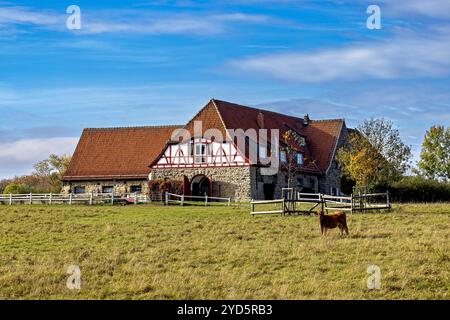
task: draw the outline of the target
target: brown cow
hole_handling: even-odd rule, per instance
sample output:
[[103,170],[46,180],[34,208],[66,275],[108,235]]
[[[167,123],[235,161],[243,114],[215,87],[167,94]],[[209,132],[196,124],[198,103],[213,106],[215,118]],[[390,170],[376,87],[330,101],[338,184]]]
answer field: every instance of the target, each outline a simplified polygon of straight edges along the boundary
[[321,230],[321,234],[325,236],[328,229],[339,227],[341,235],[343,235],[344,230],[348,236],[349,233],[346,221],[346,216],[345,212],[337,212],[330,214],[324,214],[324,212],[320,212],[319,214],[319,218]]

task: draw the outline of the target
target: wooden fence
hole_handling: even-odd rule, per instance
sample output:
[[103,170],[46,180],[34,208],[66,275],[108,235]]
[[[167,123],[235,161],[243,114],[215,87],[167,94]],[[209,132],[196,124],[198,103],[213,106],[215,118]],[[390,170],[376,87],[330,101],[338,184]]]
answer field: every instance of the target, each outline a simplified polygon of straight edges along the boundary
[[[257,201],[251,200],[251,215],[270,214],[311,214],[317,207],[321,206],[320,210],[327,213],[330,211],[349,211],[350,213],[359,212],[365,212],[391,209],[390,197],[388,192],[384,193],[362,194],[346,196],[335,196],[318,193],[301,193],[289,188],[284,188],[282,191],[283,199]],[[255,206],[264,205],[266,206],[272,204],[274,210],[263,210],[257,211]],[[313,205],[307,209],[303,208],[305,204]]]
[[225,204],[230,207],[231,203],[231,198],[212,197],[207,195],[203,196],[199,196],[179,195],[167,192],[165,194],[165,202],[164,200],[165,205],[178,204],[182,206],[186,204],[193,205],[204,205],[206,206],[216,204]]
[[74,204],[86,204],[90,205],[103,203],[101,204],[135,203],[134,204],[151,202],[150,196],[135,193],[127,194],[105,193],[62,194],[60,193],[56,194],[52,193],[44,194],[30,193],[28,194],[0,194],[0,205],[3,204],[11,205],[16,204],[67,204],[71,205]]

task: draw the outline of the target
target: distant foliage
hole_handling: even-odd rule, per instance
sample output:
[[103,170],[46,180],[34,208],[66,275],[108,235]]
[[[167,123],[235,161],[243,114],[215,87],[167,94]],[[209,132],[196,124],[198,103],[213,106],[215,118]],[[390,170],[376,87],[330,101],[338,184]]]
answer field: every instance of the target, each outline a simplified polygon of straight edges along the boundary
[[376,187],[376,191],[381,192],[389,191],[391,195],[392,200],[396,202],[450,202],[450,183],[446,182],[442,182],[418,176],[409,176],[404,178],[389,185],[380,185]]
[[32,188],[29,186],[25,184],[21,183],[11,183],[7,185],[3,191],[4,194],[23,194],[33,192]]
[[432,179],[438,179],[450,181],[450,127],[446,129],[442,126],[433,126],[426,133],[422,146],[422,150],[420,156],[420,160],[418,164],[419,168],[419,173],[424,175]]
[[59,156],[51,154],[48,159],[40,161],[34,165],[34,171],[32,175],[27,175],[8,179],[0,180],[0,193],[46,193],[50,192],[57,193],[61,191],[62,184],[60,180],[62,176],[67,169],[71,158],[70,156]]
[[342,148],[338,151],[337,158],[343,173],[349,181],[354,181],[357,186],[372,189],[378,185],[383,185],[400,180],[403,175],[410,166],[411,152],[410,147],[404,144],[400,138],[398,130],[394,129],[390,121],[383,119],[370,119],[363,122],[354,133],[350,134],[349,141],[349,145]]
[[183,192],[183,183],[182,181],[170,180],[165,180],[159,179],[161,180],[153,180],[149,181],[148,186],[149,184],[149,191],[154,193],[167,192],[173,193],[176,194],[182,194]]

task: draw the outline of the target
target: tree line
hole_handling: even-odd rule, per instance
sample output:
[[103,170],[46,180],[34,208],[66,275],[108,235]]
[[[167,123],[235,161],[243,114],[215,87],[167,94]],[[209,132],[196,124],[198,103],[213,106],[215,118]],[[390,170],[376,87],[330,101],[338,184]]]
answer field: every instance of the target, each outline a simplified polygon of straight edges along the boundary
[[70,162],[71,156],[65,155],[59,156],[55,154],[51,154],[47,159],[38,162],[33,166],[34,170],[31,175],[26,175],[9,179],[4,179],[0,180],[0,193],[8,194],[11,193],[15,194],[36,193],[57,193],[61,192],[62,186],[61,178],[67,169]]
[[354,130],[350,130],[349,143],[338,151],[337,157],[343,176],[343,189],[345,193],[350,193],[353,186],[365,188],[374,191],[384,191],[389,190],[397,201],[450,201],[450,129],[440,125],[433,126],[426,132],[423,142],[419,160],[416,167],[412,167],[412,158],[411,147],[405,144],[400,137],[399,131],[394,126],[392,122],[382,118],[376,119],[372,118],[364,121]]

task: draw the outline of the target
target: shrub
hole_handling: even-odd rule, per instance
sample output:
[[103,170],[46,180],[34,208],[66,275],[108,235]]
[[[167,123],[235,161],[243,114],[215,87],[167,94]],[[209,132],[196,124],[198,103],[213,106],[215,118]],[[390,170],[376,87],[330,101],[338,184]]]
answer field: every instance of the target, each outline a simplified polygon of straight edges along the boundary
[[7,185],[3,191],[4,194],[23,194],[32,192],[32,191],[31,187],[25,184],[11,183]]
[[153,181],[149,181],[149,188],[150,192],[157,192],[155,193],[164,192],[168,192],[176,194],[182,194],[183,192],[183,183],[182,181],[170,180],[151,180]]
[[450,183],[446,182],[441,182],[429,179],[419,176],[409,176],[404,178],[397,182],[394,182],[389,185],[380,185],[376,187],[376,192],[384,192],[387,190],[390,192],[392,201],[399,202],[441,202],[450,201]]

